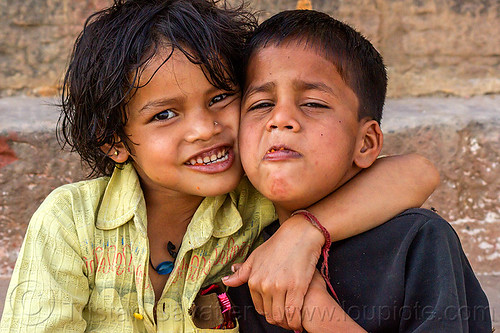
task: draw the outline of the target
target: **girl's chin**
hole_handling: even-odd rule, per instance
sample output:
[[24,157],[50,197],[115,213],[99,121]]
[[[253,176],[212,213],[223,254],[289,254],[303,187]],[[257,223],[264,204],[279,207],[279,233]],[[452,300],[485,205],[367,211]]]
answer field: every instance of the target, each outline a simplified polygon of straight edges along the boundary
[[217,178],[211,181],[204,182],[196,187],[196,194],[203,196],[216,196],[228,193],[236,189],[242,178],[242,174],[241,170],[232,170],[230,173],[220,174],[220,177],[217,177],[217,174],[210,175],[215,178]]

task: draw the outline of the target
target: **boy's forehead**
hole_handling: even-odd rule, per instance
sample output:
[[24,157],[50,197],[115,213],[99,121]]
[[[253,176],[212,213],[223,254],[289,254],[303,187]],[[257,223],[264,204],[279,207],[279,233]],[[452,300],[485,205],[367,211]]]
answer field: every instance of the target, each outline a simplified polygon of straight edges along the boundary
[[[317,83],[314,87],[309,85],[307,77],[311,76],[314,73],[319,74],[323,74],[327,72],[339,74],[337,67],[314,47],[302,42],[286,42],[288,43],[273,44],[262,47],[252,53],[248,60],[246,69],[245,82],[245,92],[257,81],[263,80],[267,82],[273,78],[279,76],[288,71],[298,78],[294,84],[295,88],[319,88],[322,90],[331,90],[326,83]],[[264,88],[272,88],[272,84],[266,84]],[[300,54],[299,58],[296,54]]]

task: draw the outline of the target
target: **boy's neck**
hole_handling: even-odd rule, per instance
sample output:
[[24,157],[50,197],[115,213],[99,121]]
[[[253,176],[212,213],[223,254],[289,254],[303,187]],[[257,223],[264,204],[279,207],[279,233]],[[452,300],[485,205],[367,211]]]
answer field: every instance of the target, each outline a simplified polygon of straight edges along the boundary
[[276,203],[274,203],[275,209],[278,216],[279,221],[280,225],[288,219],[291,215],[294,210],[290,210]]

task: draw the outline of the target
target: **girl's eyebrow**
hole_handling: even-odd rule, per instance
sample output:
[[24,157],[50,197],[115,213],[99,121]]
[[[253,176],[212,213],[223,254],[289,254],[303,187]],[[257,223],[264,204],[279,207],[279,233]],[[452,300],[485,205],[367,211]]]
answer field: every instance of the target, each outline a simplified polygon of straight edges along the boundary
[[165,98],[161,99],[153,100],[147,102],[142,108],[138,110],[138,113],[141,114],[148,110],[148,109],[162,106],[179,102],[179,98]]

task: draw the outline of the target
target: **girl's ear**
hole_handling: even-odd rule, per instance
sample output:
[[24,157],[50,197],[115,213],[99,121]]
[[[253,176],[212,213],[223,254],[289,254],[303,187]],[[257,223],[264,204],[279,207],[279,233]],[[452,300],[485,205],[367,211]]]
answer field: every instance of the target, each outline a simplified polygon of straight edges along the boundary
[[355,152],[354,161],[355,165],[361,168],[368,168],[376,160],[379,155],[382,148],[383,142],[383,134],[377,121],[373,120],[369,120],[364,123],[361,127],[359,133],[356,151]]
[[125,163],[128,159],[130,155],[130,154],[126,148],[122,141],[117,141],[112,147],[111,145],[107,143],[100,147],[101,150],[110,158],[116,163],[120,163],[118,164]]

